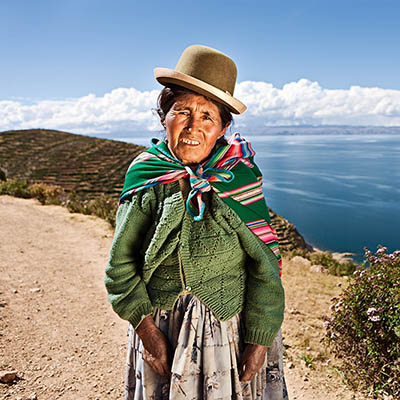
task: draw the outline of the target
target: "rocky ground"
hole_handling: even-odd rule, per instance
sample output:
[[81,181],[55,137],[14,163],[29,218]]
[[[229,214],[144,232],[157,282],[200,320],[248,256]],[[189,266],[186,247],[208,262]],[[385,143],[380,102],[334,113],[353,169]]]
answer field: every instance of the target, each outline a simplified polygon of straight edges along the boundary
[[[104,269],[113,233],[108,223],[95,217],[69,213],[66,209],[58,206],[41,206],[37,201],[0,196],[0,372],[0,378],[9,383],[0,383],[0,399],[38,400],[69,399],[79,400],[104,399],[122,399],[127,325],[113,313],[107,301],[103,283]],[[323,315],[328,313],[329,299],[342,290],[338,285],[346,285],[346,279],[335,277],[316,271],[312,272],[306,260],[297,258],[291,261],[284,259],[284,271],[283,278],[286,291],[287,311],[283,328],[285,347],[285,371],[291,399],[324,400],[364,398],[350,392],[342,383],[331,356],[321,340],[323,336]],[[16,376],[4,375],[4,371],[15,372]]]

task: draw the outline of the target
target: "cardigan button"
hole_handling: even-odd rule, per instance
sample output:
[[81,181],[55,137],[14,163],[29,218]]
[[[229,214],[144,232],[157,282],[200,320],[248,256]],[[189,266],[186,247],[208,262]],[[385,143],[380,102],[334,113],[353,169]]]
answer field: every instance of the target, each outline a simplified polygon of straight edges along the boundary
[[191,291],[192,290],[191,286],[187,286],[184,288],[188,291]]
[[185,247],[184,243],[180,243],[180,247],[183,248]]

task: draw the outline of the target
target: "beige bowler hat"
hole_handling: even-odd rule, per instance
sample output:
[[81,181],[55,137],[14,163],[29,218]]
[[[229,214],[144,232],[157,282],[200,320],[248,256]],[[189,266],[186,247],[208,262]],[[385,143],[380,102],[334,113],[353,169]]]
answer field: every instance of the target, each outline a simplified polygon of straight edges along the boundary
[[206,96],[227,106],[234,114],[240,114],[244,112],[247,107],[237,99],[233,97],[237,74],[236,66],[232,59],[223,53],[219,51],[209,47],[201,45],[191,45],[184,50],[174,70],[166,68],[154,68],[154,74],[157,81],[163,85],[174,84],[182,86],[195,92]]

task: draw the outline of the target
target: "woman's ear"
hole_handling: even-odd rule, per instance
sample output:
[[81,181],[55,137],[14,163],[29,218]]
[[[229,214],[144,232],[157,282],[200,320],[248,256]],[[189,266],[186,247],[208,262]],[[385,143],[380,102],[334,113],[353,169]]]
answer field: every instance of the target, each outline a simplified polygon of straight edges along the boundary
[[224,136],[226,131],[230,125],[230,122],[227,122],[227,123],[224,128],[223,128],[218,136],[218,138],[220,138]]

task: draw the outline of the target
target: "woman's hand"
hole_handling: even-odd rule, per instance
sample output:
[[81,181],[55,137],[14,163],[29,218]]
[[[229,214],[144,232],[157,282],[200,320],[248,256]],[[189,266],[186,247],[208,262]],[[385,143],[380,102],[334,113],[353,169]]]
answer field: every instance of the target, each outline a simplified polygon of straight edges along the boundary
[[260,345],[254,344],[247,344],[241,358],[239,368],[240,377],[240,381],[245,382],[252,380],[256,374],[260,369],[263,365],[268,347]]
[[150,315],[143,319],[137,328],[136,332],[142,341],[144,349],[143,350],[143,359],[149,364],[152,369],[160,375],[169,377],[171,376],[170,353],[171,355],[170,345],[166,337],[155,324],[152,316]]

